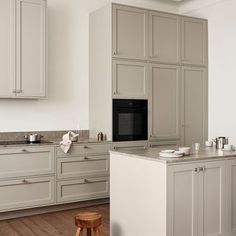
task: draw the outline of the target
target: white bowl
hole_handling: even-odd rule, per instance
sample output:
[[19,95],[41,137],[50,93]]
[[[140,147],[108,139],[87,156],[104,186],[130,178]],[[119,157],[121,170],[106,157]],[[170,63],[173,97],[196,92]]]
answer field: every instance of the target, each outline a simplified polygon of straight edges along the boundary
[[179,147],[179,151],[184,152],[184,155],[190,155],[191,148],[189,147]]

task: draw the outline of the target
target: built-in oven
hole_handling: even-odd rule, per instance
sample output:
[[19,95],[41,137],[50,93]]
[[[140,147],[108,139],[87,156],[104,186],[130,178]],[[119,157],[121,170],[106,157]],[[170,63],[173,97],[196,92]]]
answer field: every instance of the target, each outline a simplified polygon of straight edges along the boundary
[[148,100],[128,99],[113,99],[113,141],[130,141],[147,140],[148,136]]

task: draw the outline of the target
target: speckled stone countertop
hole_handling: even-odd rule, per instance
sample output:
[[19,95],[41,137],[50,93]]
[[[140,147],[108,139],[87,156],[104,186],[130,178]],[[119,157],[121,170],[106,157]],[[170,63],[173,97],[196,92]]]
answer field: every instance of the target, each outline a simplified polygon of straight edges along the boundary
[[155,148],[143,149],[135,150],[115,151],[110,151],[110,153],[112,153],[121,155],[135,158],[139,158],[152,161],[157,161],[162,163],[171,164],[177,164],[183,162],[208,161],[207,160],[227,159],[226,158],[232,159],[234,156],[236,159],[236,152],[234,151],[228,151],[218,150],[213,147],[201,149],[198,154],[190,154],[192,155],[176,158],[164,158],[159,156],[159,152],[164,149],[162,148]]

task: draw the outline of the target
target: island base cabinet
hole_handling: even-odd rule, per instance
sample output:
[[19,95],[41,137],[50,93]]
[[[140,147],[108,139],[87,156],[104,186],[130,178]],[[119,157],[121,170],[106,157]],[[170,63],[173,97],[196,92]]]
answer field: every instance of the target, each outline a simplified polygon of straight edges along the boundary
[[216,162],[211,162],[171,166],[168,171],[168,227],[168,236],[226,236],[226,220],[225,216],[226,210],[226,170],[224,161],[214,161]]
[[236,160],[231,160],[227,162],[227,191],[226,189],[227,197],[227,228],[229,229],[227,235],[232,236],[236,236]]
[[38,178],[24,178],[15,180],[1,181],[0,184],[0,212],[5,211],[15,210],[29,208],[33,207],[46,205],[54,203],[55,195],[54,181],[54,177],[40,177]]

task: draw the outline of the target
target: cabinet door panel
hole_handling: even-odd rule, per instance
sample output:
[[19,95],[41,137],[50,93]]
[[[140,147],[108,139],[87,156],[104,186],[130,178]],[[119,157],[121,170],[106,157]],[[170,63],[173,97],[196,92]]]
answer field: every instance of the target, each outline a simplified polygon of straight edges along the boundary
[[182,144],[184,145],[191,146],[193,143],[200,142],[202,145],[207,138],[207,86],[206,71],[204,68],[184,67],[182,71],[182,106],[181,104],[182,110]]
[[235,236],[236,234],[236,160],[228,160],[227,163],[227,182],[226,180],[227,186],[227,217],[227,226],[228,230],[227,235],[231,236]]
[[118,6],[114,5],[113,8],[113,56],[116,57],[135,59],[147,59],[147,28],[148,20],[147,12],[144,10],[131,7]]
[[150,105],[152,112],[152,116],[150,116],[150,132],[151,138],[158,138],[162,139],[179,138],[179,106],[180,100],[179,89],[180,85],[179,72],[179,67],[175,66],[154,65],[154,63],[151,67],[151,79],[150,83],[151,93]]
[[205,20],[196,19],[192,18],[184,17],[182,19],[182,62],[186,64],[199,65],[206,65],[207,63],[207,21]]
[[180,36],[179,17],[169,14],[157,13],[153,12],[149,14],[149,23],[150,29],[149,33],[150,51],[150,56],[151,60],[160,61],[160,62],[177,63],[179,60],[179,40]]
[[46,2],[43,0],[17,0],[17,65],[17,89],[18,91],[17,96],[22,97],[42,97],[46,95],[45,92],[46,87],[45,82],[46,75],[45,66],[45,54],[46,48],[45,41],[46,37],[45,33],[46,6]]
[[147,96],[147,83],[148,85],[147,78],[148,80],[147,71],[147,67],[145,63],[120,61],[113,61],[113,97],[116,98],[146,98]]
[[198,198],[198,173],[194,172],[196,165],[194,164],[188,164],[186,165],[180,165],[169,167],[168,172],[168,204],[167,208],[168,214],[167,213],[168,227],[168,236],[197,236],[197,220]]
[[14,36],[14,17],[13,13],[14,7],[14,1],[10,0],[1,0],[0,3],[0,30],[1,34],[0,41],[0,97],[13,97],[16,95],[12,92],[15,88],[15,82],[13,73],[14,71]]
[[206,170],[199,175],[200,186],[202,186],[200,194],[199,219],[202,219],[203,219],[203,223],[199,220],[199,229],[200,235],[207,236],[221,236],[225,235],[225,204],[226,200],[225,195],[225,183],[226,179],[225,172],[225,161],[218,161],[216,162],[209,162],[204,165],[205,169]]

